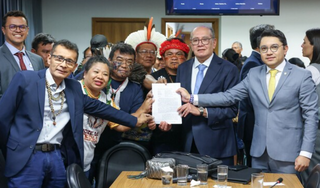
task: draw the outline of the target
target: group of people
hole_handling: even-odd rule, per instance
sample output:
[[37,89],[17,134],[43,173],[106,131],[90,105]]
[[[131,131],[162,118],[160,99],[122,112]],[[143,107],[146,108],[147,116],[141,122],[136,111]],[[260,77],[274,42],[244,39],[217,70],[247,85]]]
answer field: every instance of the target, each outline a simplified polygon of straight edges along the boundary
[[[124,140],[134,141],[144,146],[153,154],[166,151],[182,151],[207,155],[219,159],[226,165],[234,165],[234,158],[239,148],[239,140],[243,140],[248,159],[248,166],[261,169],[266,172],[299,174],[307,169],[304,179],[312,167],[320,161],[320,141],[318,127],[319,118],[318,113],[320,86],[320,29],[307,30],[302,47],[304,56],[310,58],[310,66],[305,70],[289,63],[286,59],[288,47],[285,35],[271,25],[259,25],[250,29],[250,38],[252,53],[248,58],[241,54],[242,44],[236,41],[230,49],[226,50],[221,58],[213,52],[217,43],[213,29],[201,25],[192,30],[189,45],[177,36],[167,39],[150,24],[144,29],[130,34],[125,41],[110,45],[104,35],[96,35],[91,39],[90,46],[83,53],[82,66],[75,75],[79,53],[77,45],[69,40],[55,40],[51,35],[42,33],[37,35],[34,39],[31,52],[26,50],[24,43],[29,31],[27,17],[20,11],[10,11],[3,18],[2,30],[6,41],[0,48],[0,106],[7,109],[0,111],[0,147],[5,160],[4,174],[8,179],[8,187],[64,187],[66,183],[66,167],[74,162],[82,166],[88,178],[93,181],[98,163],[104,152]],[[153,120],[151,109],[154,100],[150,91],[153,83],[173,83],[180,82],[181,88],[176,92],[181,95],[183,105],[177,110],[183,119],[182,125],[172,125],[164,121],[157,125]],[[157,59],[161,59],[163,63],[155,72],[154,65]],[[195,57],[187,59],[191,47]],[[238,115],[237,127],[231,120]]]

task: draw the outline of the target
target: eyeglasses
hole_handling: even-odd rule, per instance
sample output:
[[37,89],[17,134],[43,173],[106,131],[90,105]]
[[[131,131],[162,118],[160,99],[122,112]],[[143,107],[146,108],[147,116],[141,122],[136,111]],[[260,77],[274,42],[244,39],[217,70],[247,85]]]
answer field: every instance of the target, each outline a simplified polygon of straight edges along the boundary
[[182,52],[173,53],[169,52],[170,53],[165,53],[165,57],[167,57],[171,58],[175,56],[176,57],[181,58],[183,56],[184,58],[185,54]]
[[210,40],[214,38],[203,38],[201,39],[197,38],[193,38],[195,39],[191,39],[192,46],[193,45],[198,45],[201,40],[201,42],[204,46],[205,45],[209,44]]
[[270,48],[264,45],[260,47],[260,52],[263,53],[267,53],[269,48],[271,51],[272,52],[277,52],[279,48],[280,47],[284,45],[282,45],[274,44],[270,46]]
[[66,59],[62,56],[58,55],[52,55],[54,54],[50,55],[53,57],[55,61],[59,62],[59,64],[64,63],[62,62],[66,62],[66,65],[71,68],[73,68],[76,63],[74,60],[70,59]]
[[150,56],[155,56],[157,53],[157,51],[149,50],[150,51],[146,50],[141,50],[139,51],[138,52],[138,53],[144,56],[148,54],[152,55]]
[[8,27],[10,31],[14,31],[17,30],[18,27],[20,29],[20,31],[24,31],[29,27],[26,25],[21,25],[10,24],[10,25],[6,27]]
[[118,58],[112,62],[114,63],[116,67],[118,67],[124,64],[128,66],[130,70],[131,69],[132,69],[134,64],[134,60],[130,59],[121,58]]

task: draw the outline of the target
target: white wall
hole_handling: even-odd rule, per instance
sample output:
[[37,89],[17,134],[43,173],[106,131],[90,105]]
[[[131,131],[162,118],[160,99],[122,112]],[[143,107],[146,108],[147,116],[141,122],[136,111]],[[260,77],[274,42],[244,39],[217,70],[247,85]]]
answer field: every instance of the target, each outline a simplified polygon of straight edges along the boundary
[[273,24],[278,29],[284,32],[287,38],[289,47],[287,58],[300,57],[307,65],[309,60],[301,56],[301,44],[306,30],[315,27],[320,27],[319,21],[320,15],[319,6],[320,8],[320,0],[281,0],[280,7],[280,16],[213,16],[169,16],[165,15],[165,5],[164,0],[118,0],[116,1],[106,0],[43,0],[42,4],[43,18],[43,31],[52,34],[57,40],[65,38],[77,43],[81,52],[88,46],[91,38],[91,17],[117,17],[128,18],[132,17],[141,18],[145,18],[154,17],[154,22],[157,31],[161,31],[161,18],[165,17],[172,18],[210,18],[215,17],[220,18],[220,54],[225,48],[229,48],[234,41],[240,41],[243,45],[244,49],[243,54],[247,56],[251,55],[251,49],[249,39],[249,29],[255,25],[264,23]]

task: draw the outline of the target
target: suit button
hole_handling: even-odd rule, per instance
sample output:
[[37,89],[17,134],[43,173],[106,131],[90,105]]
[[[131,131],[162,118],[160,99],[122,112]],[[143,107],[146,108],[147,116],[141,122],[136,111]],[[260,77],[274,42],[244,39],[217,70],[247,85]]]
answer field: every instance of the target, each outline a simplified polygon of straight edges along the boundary
[[41,129],[37,129],[38,133],[40,130]]
[[33,145],[30,145],[30,149],[33,149]]

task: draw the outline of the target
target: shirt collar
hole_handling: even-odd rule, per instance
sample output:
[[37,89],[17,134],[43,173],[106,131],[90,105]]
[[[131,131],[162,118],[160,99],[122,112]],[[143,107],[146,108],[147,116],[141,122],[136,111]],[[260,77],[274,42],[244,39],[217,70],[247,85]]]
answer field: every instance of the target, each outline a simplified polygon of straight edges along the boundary
[[58,89],[57,86],[55,82],[49,69],[49,67],[46,71],[46,80],[51,88],[53,90],[59,92],[64,90],[65,88],[65,81],[63,80],[60,85]]
[[25,45],[21,51],[16,48],[12,45],[6,41],[5,40],[5,44],[13,55],[18,52],[23,52],[24,54],[25,56],[26,54]]
[[[213,58],[214,54],[213,52],[212,54],[205,62],[201,63],[207,67],[209,67],[210,64]],[[200,63],[196,57],[195,56],[194,67],[195,68],[197,68]]]
[[[284,58],[283,62],[278,65],[275,69],[279,71],[277,72],[283,72],[284,68],[286,64],[286,60]],[[272,69],[267,66],[267,72],[265,73],[270,73],[268,72]]]

